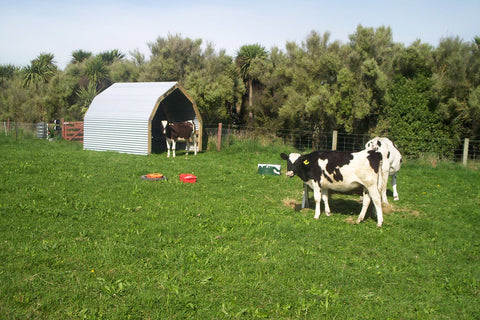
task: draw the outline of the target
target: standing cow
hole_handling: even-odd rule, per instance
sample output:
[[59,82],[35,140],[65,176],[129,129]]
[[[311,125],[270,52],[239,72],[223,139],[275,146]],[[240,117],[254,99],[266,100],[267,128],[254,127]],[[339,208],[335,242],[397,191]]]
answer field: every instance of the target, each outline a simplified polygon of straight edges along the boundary
[[397,190],[397,172],[401,169],[402,158],[401,154],[394,143],[387,138],[381,137],[376,137],[366,143],[365,148],[368,150],[374,150],[380,152],[383,156],[385,160],[383,164],[382,171],[383,182],[382,183],[383,188],[381,189],[382,202],[389,203],[386,194],[387,184],[388,180],[388,176],[391,176],[392,178],[391,182],[393,190],[393,196],[395,201],[399,201],[399,196]]
[[167,157],[170,157],[170,147],[172,147],[173,157],[175,157],[176,143],[177,141],[186,142],[186,154],[187,156],[190,148],[190,144],[193,144],[194,148],[194,154],[197,155],[197,146],[195,128],[195,124],[193,120],[182,122],[169,122],[165,120],[161,121],[163,128],[163,133],[166,137],[167,153]]
[[356,222],[359,223],[363,221],[370,202],[373,201],[377,216],[377,226],[381,228],[383,221],[383,216],[381,202],[380,192],[382,180],[380,177],[383,158],[380,152],[363,150],[355,153],[331,151],[322,152],[318,151],[305,155],[301,155],[297,153],[291,153],[289,156],[282,152],[281,158],[287,161],[287,170],[286,175],[292,177],[296,175],[304,181],[308,186],[314,190],[314,196],[316,204],[315,209],[315,219],[319,218],[321,212],[320,207],[320,201],[323,199],[325,206],[325,212],[328,217],[330,214],[330,209],[328,203],[328,190],[332,190],[340,192],[347,192],[362,186],[364,190],[362,209]]

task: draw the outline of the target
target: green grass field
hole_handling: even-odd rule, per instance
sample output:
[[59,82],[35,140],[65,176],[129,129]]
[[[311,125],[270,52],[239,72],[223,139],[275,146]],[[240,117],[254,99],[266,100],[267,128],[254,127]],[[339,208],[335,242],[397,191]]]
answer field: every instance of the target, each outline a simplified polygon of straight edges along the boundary
[[[282,174],[286,168],[278,153],[292,151],[279,145],[265,146],[254,143],[237,143],[222,152],[213,151],[187,156],[180,151],[175,159],[160,155],[140,156],[103,152],[83,151],[81,144],[62,141],[18,140],[0,137],[0,319],[354,319],[480,319],[480,171],[441,161],[434,167],[410,161],[405,163],[398,177],[400,199],[385,214],[383,228],[377,228],[373,217],[358,225],[353,225],[361,206],[357,195],[333,195],[330,206],[335,215],[314,220],[312,209],[297,210],[301,200],[302,185],[300,179],[281,176],[262,176],[257,173],[257,163],[282,164]],[[143,181],[140,176],[157,171],[168,177],[168,181]],[[178,180],[179,173],[193,173],[199,178],[196,184],[185,184]]]

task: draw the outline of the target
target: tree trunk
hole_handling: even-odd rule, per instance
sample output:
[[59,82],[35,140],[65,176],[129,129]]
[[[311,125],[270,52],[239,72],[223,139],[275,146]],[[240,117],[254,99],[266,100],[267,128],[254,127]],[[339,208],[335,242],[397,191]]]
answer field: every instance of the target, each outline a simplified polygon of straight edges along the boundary
[[248,111],[249,116],[249,120],[253,120],[253,108],[252,110],[253,102],[253,81],[250,77],[248,81],[249,89],[249,113]]

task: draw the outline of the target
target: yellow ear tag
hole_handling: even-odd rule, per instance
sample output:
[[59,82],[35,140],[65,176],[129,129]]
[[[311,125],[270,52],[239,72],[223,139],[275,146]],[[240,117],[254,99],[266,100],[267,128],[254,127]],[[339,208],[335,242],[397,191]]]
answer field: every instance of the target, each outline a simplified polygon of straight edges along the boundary
[[308,159],[306,159],[302,162],[306,165],[310,164],[309,163]]

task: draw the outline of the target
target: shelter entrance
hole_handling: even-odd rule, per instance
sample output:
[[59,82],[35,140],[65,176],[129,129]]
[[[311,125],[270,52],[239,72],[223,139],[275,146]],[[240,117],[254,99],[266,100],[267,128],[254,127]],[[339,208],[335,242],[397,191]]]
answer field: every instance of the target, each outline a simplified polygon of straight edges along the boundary
[[[158,105],[152,118],[151,123],[151,153],[162,153],[167,151],[165,135],[163,133],[163,127],[161,121],[164,120],[171,122],[181,122],[189,120],[194,120],[196,125],[196,130],[199,131],[199,122],[196,115],[193,104],[178,87],[171,92],[159,98]],[[185,149],[186,145],[187,144],[179,142],[177,145],[177,150]]]

